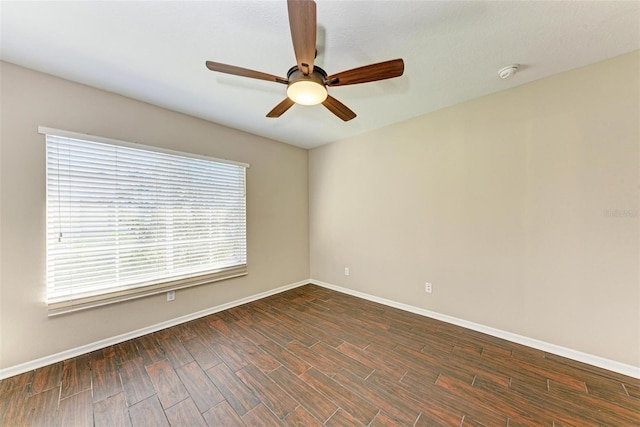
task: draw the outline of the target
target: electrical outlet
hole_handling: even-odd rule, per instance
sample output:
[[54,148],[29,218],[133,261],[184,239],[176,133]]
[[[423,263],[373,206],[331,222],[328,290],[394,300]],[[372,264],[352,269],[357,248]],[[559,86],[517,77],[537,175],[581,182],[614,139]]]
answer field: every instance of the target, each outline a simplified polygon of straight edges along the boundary
[[344,274],[345,276],[349,276],[350,275],[350,271],[349,267],[345,267],[344,270]]
[[167,294],[167,301],[174,301],[175,299],[175,291],[168,291]]
[[430,283],[425,283],[425,292],[428,293],[432,293],[432,284]]

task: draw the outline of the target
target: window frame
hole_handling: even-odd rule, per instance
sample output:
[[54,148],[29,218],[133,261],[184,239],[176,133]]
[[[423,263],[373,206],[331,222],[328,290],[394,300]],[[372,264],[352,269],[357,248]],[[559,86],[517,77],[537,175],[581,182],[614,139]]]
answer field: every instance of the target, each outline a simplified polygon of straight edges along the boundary
[[[153,295],[179,289],[211,283],[222,280],[248,275],[247,260],[248,251],[247,238],[247,206],[246,188],[247,176],[246,172],[250,164],[202,155],[124,141],[87,134],[39,126],[37,132],[44,135],[45,151],[48,152],[48,136],[66,138],[135,149],[150,152],[203,160],[230,165],[238,166],[244,169],[243,184],[243,191],[244,203],[243,207],[244,247],[244,263],[201,273],[191,273],[181,276],[173,276],[155,280],[154,283],[130,285],[126,289],[119,285],[115,286],[110,290],[97,291],[87,295],[59,297],[52,298],[50,290],[53,285],[49,281],[49,219],[49,163],[45,164],[46,212],[47,222],[45,226],[47,241],[45,245],[47,274],[45,279],[46,291],[46,300],[50,317],[58,315]],[[163,247],[172,246],[168,244]]]

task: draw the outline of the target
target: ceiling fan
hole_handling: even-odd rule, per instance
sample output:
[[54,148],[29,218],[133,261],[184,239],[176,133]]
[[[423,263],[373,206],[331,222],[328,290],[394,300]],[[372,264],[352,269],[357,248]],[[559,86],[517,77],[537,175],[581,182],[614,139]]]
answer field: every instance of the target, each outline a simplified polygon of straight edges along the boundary
[[355,113],[339,101],[327,93],[327,86],[340,86],[363,83],[387,79],[402,76],[404,69],[404,63],[402,59],[397,59],[368,65],[329,75],[321,68],[313,65],[316,54],[316,4],[314,0],[288,0],[288,11],[291,34],[297,64],[288,70],[286,78],[235,66],[210,61],[206,61],[207,68],[213,71],[246,77],[270,81],[287,85],[287,97],[270,111],[266,116],[272,118],[279,117],[295,104],[308,105],[316,105],[321,103],[329,110],[345,122],[356,117]]

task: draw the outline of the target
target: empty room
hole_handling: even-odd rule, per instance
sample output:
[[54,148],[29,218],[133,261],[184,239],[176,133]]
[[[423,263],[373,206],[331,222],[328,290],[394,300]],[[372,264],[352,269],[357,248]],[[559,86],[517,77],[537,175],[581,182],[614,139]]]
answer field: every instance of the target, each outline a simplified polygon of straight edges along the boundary
[[314,0],[229,1],[0,1],[0,426],[640,426],[640,1],[443,1]]

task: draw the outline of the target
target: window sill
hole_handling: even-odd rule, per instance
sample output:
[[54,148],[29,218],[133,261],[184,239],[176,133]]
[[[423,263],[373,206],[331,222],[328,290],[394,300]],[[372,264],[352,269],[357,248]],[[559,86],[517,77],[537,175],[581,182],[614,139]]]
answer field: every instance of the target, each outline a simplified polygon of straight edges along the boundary
[[48,317],[52,317],[98,307],[145,297],[171,291],[207,284],[232,278],[243,276],[248,274],[247,265],[242,265],[221,270],[211,273],[203,275],[164,282],[96,295],[62,299],[48,303]]

